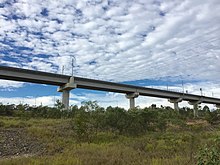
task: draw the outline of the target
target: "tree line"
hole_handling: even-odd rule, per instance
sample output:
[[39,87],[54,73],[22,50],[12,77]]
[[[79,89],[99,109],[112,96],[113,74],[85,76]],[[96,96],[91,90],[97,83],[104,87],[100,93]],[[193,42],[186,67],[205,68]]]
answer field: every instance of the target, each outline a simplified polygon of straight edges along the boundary
[[[18,104],[20,105],[10,104],[5,105],[0,102],[0,116],[6,116],[19,117],[24,119],[37,118],[51,118],[55,119],[66,118],[70,118],[73,124],[72,125],[74,130],[78,131],[78,134],[85,134],[84,129],[89,135],[89,132],[106,131],[110,131],[117,132],[121,134],[137,135],[142,134],[148,131],[165,131],[169,125],[176,124],[183,126],[186,120],[193,119],[193,109],[185,107],[180,109],[179,112],[176,111],[170,107],[157,107],[154,105],[144,108],[137,108],[126,110],[124,108],[116,107],[110,107],[104,108],[98,105],[97,101],[92,101],[82,102],[82,104],[79,108],[77,105],[73,106],[68,110],[63,110],[63,104],[58,100],[54,107],[42,106],[30,106],[26,104]],[[199,118],[202,119],[207,120],[209,123],[214,124],[220,121],[220,109],[214,111],[210,111],[206,105],[203,109],[199,108]]]

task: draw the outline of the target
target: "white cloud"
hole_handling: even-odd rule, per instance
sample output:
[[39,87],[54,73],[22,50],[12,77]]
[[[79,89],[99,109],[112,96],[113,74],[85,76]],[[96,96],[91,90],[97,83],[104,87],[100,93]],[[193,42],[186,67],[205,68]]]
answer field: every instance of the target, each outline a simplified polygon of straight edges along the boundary
[[[0,97],[0,103],[7,104],[27,104],[33,106],[40,106],[40,105],[53,107],[55,104],[57,100],[61,100],[60,96],[40,96],[36,97],[30,96],[26,96],[28,97]],[[70,105],[80,105],[81,102],[76,100],[70,100]]]
[[[55,1],[44,0],[18,0],[0,8],[0,61],[1,65],[6,65],[61,73],[64,65],[64,74],[71,74],[71,62],[74,55],[76,59],[74,70],[74,75],[106,80],[121,81],[126,81],[148,79],[161,79],[166,81],[168,77],[174,81],[180,78],[187,82],[192,80],[201,82],[201,88],[205,88],[211,84],[216,84],[220,82],[220,61],[219,57],[220,49],[219,45],[220,27],[220,5],[219,0],[202,1],[200,0],[168,0],[163,2],[150,0],[148,1],[139,0],[135,1],[126,0],[118,1],[83,1],[79,0],[75,1],[67,0],[63,1],[59,0]],[[14,85],[8,84],[9,87],[22,87],[23,83]],[[215,92],[219,88],[215,86],[212,90]],[[5,0],[0,2],[4,4]]]
[[[6,5],[0,11],[7,11],[0,17],[1,25],[1,38],[3,39],[6,33],[14,42],[14,46],[26,47],[30,48],[14,55],[18,57],[25,54],[29,54],[26,58],[32,60],[34,55],[43,54],[53,59],[52,64],[48,65],[47,57],[39,62],[46,65],[38,65],[35,61],[30,64],[40,70],[46,70],[55,71],[53,66],[57,66],[61,70],[62,66],[70,67],[70,60],[65,60],[61,65],[59,59],[68,59],[73,55],[77,58],[78,72],[81,76],[91,75],[91,77],[99,77],[107,80],[112,79],[116,81],[136,80],[146,78],[155,79],[168,76],[177,76],[181,74],[184,78],[215,81],[216,75],[219,80],[219,62],[217,62],[219,51],[218,43],[219,37],[219,23],[220,17],[219,12],[220,6],[217,0],[207,1],[177,1],[156,2],[152,1],[123,1],[117,2],[113,1],[108,4],[107,1],[94,2],[88,1],[58,1],[54,2],[46,1],[18,1],[10,5]],[[99,62],[94,65],[95,69],[88,70],[90,64],[88,63],[94,59]],[[21,58],[17,58],[17,62],[24,66],[28,65]],[[11,18],[13,14],[18,16],[15,20],[6,19],[5,15]],[[16,48],[10,45],[10,50],[14,51]],[[45,9],[46,15],[41,15]],[[127,74],[131,67],[133,71]],[[14,65],[4,61],[6,63],[12,66]],[[200,63],[200,65],[196,65],[192,63]],[[113,66],[117,65],[117,71]],[[176,52],[175,57],[172,52]],[[102,72],[104,67],[106,72]]]
[[9,89],[10,90],[12,88],[19,88],[24,86],[24,83],[23,82],[19,82],[4,80],[0,80],[0,90],[8,90]]

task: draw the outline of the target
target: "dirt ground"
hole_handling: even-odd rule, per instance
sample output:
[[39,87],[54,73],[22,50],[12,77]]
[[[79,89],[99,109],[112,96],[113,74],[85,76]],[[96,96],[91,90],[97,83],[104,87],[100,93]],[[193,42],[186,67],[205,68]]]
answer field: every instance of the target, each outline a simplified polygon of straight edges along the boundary
[[26,130],[23,128],[7,128],[9,129],[4,128],[0,128],[0,159],[3,158],[12,157],[34,155],[42,155],[45,151],[46,153],[46,148],[44,144],[40,143],[36,138],[31,138],[33,137],[28,136]]

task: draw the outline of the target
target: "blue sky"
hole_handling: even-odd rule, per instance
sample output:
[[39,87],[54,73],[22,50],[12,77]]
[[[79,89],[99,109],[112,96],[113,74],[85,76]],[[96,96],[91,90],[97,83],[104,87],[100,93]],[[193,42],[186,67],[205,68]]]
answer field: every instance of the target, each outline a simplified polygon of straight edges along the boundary
[[[163,89],[179,91],[186,90],[190,93],[200,94],[199,88],[203,88],[203,95],[220,97],[220,23],[220,0],[214,0],[119,0],[58,0],[54,1],[46,0],[0,0],[0,65],[16,67],[71,75],[71,63],[74,58],[74,75],[84,77]],[[7,103],[15,103],[26,102],[30,104],[36,104],[53,105],[55,99],[60,99],[60,93],[55,92],[57,87],[0,80],[0,102]],[[123,95],[119,94],[76,89],[72,91],[70,103],[80,105],[80,101],[91,100],[98,100],[102,106],[117,105],[127,108],[127,101]],[[139,97],[136,104],[142,107],[148,106],[153,103],[166,105],[170,105],[167,100],[144,97]],[[187,103],[182,103],[183,107]]]

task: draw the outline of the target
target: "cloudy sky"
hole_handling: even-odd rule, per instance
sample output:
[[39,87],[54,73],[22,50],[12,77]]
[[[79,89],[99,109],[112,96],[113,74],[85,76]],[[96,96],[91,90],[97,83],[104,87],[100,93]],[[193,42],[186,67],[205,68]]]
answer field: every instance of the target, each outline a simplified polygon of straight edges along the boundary
[[[194,94],[200,94],[200,88],[204,89],[202,95],[220,97],[220,0],[111,0],[0,0],[0,65],[16,67],[71,75],[72,59],[74,63],[74,75],[84,77],[143,86],[179,91],[187,91]],[[56,87],[0,80],[0,102],[7,103],[21,103],[53,105],[55,100],[60,98],[60,94],[56,92]],[[76,89],[71,92],[71,104],[78,104],[85,100],[97,100],[103,106],[112,105],[121,106],[127,108],[128,104],[125,95]],[[153,103],[166,105],[170,105],[166,100],[147,97],[139,97],[136,104],[142,107],[148,106]]]

